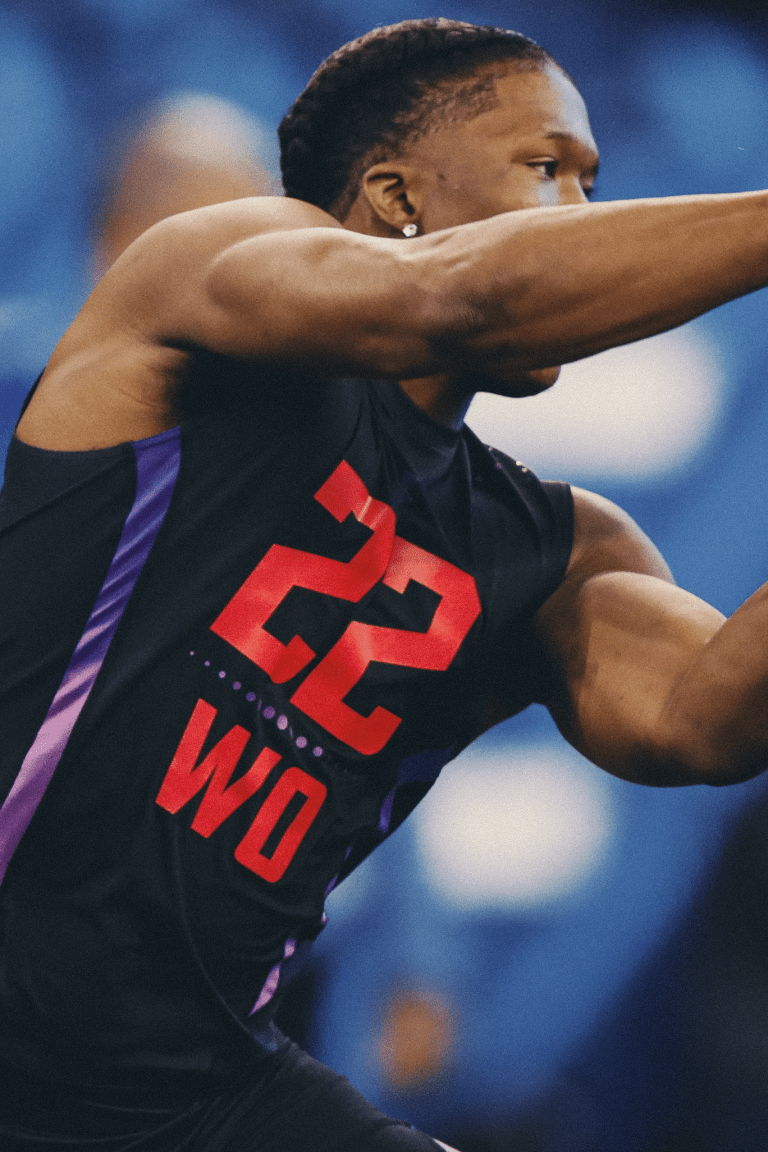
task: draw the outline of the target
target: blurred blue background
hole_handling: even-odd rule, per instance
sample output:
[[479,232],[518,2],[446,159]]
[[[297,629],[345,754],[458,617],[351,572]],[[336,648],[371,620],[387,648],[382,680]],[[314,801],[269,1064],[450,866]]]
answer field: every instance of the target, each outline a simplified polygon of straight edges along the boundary
[[[350,1077],[374,1102],[470,1152],[762,1152],[768,1145],[768,931],[765,926],[764,781],[722,790],[649,790],[601,775],[563,744],[542,709],[500,726],[451,766],[413,818],[330,899],[330,924],[288,998],[285,1017],[313,1053]],[[154,109],[180,106],[248,134],[268,181],[277,171],[273,135],[277,122],[325,54],[376,24],[434,14],[516,28],[544,44],[574,76],[588,102],[603,160],[597,199],[743,190],[768,186],[768,14],[763,3],[577,0],[414,3],[398,0],[3,0],[0,7],[0,429],[3,452],[23,397],[94,281],[106,203],[117,204],[122,178],[118,160]],[[468,419],[481,435],[546,475],[590,486],[626,507],[660,546],[680,583],[729,613],[764,580],[768,566],[768,514],[762,468],[768,445],[766,298],[760,293],[724,307],[674,333],[569,367],[550,396],[512,403],[479,397]]]

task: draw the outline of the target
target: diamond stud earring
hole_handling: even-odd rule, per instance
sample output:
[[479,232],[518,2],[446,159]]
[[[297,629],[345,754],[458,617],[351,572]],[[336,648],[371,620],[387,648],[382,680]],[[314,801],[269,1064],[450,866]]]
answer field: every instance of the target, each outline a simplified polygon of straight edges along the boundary
[[411,238],[415,236],[418,232],[418,224],[412,222],[405,225],[402,229],[403,235],[407,238]]

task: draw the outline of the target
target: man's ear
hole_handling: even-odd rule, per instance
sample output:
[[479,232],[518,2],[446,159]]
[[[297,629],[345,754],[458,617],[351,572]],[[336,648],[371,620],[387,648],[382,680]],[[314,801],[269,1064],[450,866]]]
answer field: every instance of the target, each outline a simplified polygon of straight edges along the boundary
[[388,161],[371,166],[365,173],[362,179],[362,189],[372,210],[383,223],[399,233],[409,223],[419,223],[419,219],[422,199],[421,182],[415,169],[404,163]]

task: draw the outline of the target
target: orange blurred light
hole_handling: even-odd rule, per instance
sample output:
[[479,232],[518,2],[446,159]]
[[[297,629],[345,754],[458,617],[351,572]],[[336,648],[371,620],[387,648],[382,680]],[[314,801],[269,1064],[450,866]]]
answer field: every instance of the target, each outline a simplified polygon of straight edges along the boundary
[[405,1094],[416,1092],[438,1076],[449,1063],[455,1032],[455,1012],[444,996],[431,991],[401,989],[395,992],[386,1003],[381,1030],[377,1044],[377,1055],[383,1078],[392,1091]]

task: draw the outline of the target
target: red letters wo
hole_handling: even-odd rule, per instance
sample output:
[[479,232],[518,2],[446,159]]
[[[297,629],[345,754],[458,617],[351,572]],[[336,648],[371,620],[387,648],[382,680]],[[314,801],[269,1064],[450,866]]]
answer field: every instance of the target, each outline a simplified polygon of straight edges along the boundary
[[[238,808],[256,793],[282,756],[268,747],[262,749],[247,772],[233,783],[229,782],[251,734],[237,724],[219,740],[200,763],[196,764],[218,711],[203,700],[198,700],[155,800],[159,806],[174,814],[208,785],[191,825],[192,830],[207,838]],[[281,776],[265,799],[248,831],[237,847],[234,858],[270,883],[279,880],[290,863],[321,807],[327,793],[324,785],[296,767],[291,767]],[[290,802],[298,792],[306,798],[269,858],[261,851]]]
[[[282,775],[265,801],[246,835],[235,850],[235,859],[266,880],[274,883],[281,878],[324,802],[327,792],[325,785],[297,767],[291,767]],[[261,850],[290,802],[297,793],[304,795],[304,802],[283,835],[270,857],[264,856]]]

